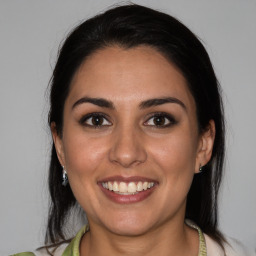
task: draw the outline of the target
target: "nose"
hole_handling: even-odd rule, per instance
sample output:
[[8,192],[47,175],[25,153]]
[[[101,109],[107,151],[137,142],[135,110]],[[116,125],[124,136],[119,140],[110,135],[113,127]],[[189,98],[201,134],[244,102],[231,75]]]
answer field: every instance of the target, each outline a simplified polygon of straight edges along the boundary
[[124,128],[119,128],[115,133],[114,131],[113,137],[112,146],[109,153],[109,158],[111,162],[118,164],[124,168],[128,168],[133,167],[146,161],[147,157],[147,152],[146,154],[145,146],[142,139],[142,134],[134,128],[132,127],[122,127]]

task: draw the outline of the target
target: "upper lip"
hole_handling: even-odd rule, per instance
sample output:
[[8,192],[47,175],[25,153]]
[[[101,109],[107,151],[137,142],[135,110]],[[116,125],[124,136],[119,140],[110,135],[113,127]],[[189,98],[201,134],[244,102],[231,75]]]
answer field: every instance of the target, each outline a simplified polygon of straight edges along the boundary
[[152,182],[157,183],[157,181],[153,179],[145,177],[137,176],[126,177],[117,175],[118,176],[112,176],[104,178],[98,181],[98,183],[109,182],[107,181],[111,181],[128,182],[126,183],[131,182],[140,182],[138,181],[147,182]]

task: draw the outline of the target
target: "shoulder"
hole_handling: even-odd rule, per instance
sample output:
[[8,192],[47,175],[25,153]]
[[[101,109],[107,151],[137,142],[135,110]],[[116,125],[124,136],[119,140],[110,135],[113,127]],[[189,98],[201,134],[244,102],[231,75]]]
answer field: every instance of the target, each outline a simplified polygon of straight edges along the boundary
[[24,253],[20,253],[9,255],[12,256],[32,256],[36,255],[32,252],[22,252]]
[[240,242],[235,240],[236,239],[227,238],[227,243],[224,244],[225,252],[225,254],[223,250],[220,246],[219,246],[217,242],[216,242],[211,238],[208,235],[204,234],[206,243],[207,251],[207,256],[256,256],[256,253],[254,253],[243,246]]
[[[68,245],[67,243],[64,243],[59,246],[55,248],[50,249],[48,253],[48,251],[45,248],[41,249],[31,252],[26,252],[10,255],[13,256],[50,256],[52,254],[52,255],[57,256],[62,256],[63,253]],[[51,252],[51,254],[50,254],[49,252]]]
[[80,255],[76,253],[79,252],[79,247],[81,239],[84,233],[88,231],[89,229],[89,225],[84,225],[70,243],[68,242],[61,242],[61,244],[57,246],[54,246],[49,249],[42,248],[32,252],[26,252],[10,255],[11,256],[48,256],[52,255],[56,256],[71,255]]

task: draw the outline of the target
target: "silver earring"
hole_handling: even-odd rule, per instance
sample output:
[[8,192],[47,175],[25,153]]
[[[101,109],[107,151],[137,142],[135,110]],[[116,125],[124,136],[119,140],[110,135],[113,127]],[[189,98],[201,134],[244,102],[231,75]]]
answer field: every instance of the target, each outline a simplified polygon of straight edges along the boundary
[[65,186],[68,184],[68,178],[67,173],[63,165],[62,179],[62,185]]
[[202,167],[200,163],[199,169],[199,173],[203,172],[203,165]]

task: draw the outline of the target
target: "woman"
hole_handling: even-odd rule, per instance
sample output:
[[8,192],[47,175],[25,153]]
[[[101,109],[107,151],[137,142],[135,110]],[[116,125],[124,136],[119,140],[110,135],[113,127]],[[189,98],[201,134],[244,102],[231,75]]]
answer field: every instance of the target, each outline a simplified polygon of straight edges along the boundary
[[[60,51],[51,82],[51,106],[49,114],[49,123],[52,132],[53,142],[49,178],[49,185],[52,202],[49,214],[45,248],[39,250],[37,255],[156,255],[246,255],[232,247],[218,230],[217,206],[218,194],[221,181],[224,156],[224,119],[219,86],[207,53],[201,43],[191,31],[171,16],[137,5],[128,5],[115,8],[82,23],[67,38]],[[66,240],[65,230],[67,221],[72,209],[79,205],[85,211],[89,224],[82,228],[72,242]]]

